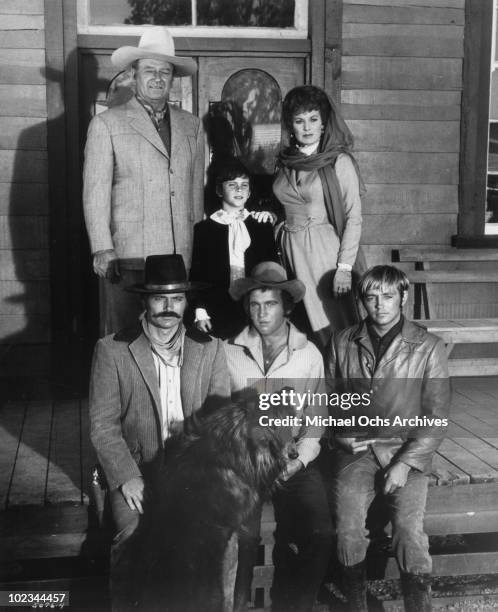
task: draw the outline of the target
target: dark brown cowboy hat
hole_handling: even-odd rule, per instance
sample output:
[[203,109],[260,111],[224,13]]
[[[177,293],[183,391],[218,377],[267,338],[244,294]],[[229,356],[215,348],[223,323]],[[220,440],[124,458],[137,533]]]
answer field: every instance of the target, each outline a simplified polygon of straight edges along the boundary
[[178,254],[166,254],[164,255],[151,255],[146,258],[144,274],[145,280],[144,284],[136,284],[126,288],[125,290],[131,292],[145,294],[162,294],[193,291],[208,288],[208,283],[188,282],[185,265],[182,256]]
[[266,261],[259,264],[253,268],[249,277],[236,280],[229,290],[230,296],[235,300],[239,300],[246,294],[254,289],[267,288],[284,290],[288,292],[295,303],[301,301],[305,293],[305,286],[300,280],[288,280],[286,273],[283,267],[276,263],[271,261]]

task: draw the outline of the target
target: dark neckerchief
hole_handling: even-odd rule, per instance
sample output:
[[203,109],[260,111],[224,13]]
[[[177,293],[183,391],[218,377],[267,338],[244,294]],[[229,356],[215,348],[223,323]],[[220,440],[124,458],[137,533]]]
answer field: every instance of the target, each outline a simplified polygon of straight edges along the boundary
[[396,336],[401,333],[404,321],[403,315],[401,313],[400,319],[388,332],[381,337],[376,332],[371,322],[367,318],[367,328],[374,352],[376,366],[378,364],[393,341]]
[[152,105],[138,95],[136,95],[137,101],[141,104],[148,114],[155,126],[158,131],[163,123],[164,122],[169,124],[169,108],[167,102],[164,105],[162,109],[158,110],[154,109]]

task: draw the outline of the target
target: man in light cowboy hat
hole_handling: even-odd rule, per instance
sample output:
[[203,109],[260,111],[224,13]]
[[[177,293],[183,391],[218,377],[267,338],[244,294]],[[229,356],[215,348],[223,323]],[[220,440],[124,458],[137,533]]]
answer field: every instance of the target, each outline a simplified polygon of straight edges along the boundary
[[163,27],[149,27],[140,39],[138,47],[125,46],[118,49],[111,56],[112,64],[120,71],[130,69],[134,83],[135,95],[125,103],[112,107],[94,117],[89,127],[85,151],[83,205],[95,272],[101,279],[101,330],[103,334],[117,331],[135,320],[141,304],[135,295],[123,293],[122,287],[142,280],[144,259],[149,254],[171,252],[181,254],[188,268],[190,264],[194,225],[203,215],[204,143],[200,120],[192,114],[169,105],[167,100],[174,76],[193,75],[197,69],[194,59],[176,56],[172,35]]
[[[225,346],[233,398],[252,387],[258,389],[262,414],[272,392],[295,407],[295,416],[302,420],[292,428],[296,442],[297,456],[289,461],[281,479],[281,485],[273,496],[276,524],[274,555],[275,572],[272,590],[272,610],[282,612],[311,610],[326,570],[332,542],[332,527],[325,489],[317,463],[323,426],[307,427],[305,417],[326,416],[328,406],[293,400],[289,393],[311,394],[323,391],[324,368],[321,353],[288,319],[294,305],[303,299],[305,287],[300,280],[288,280],[284,268],[273,262],[262,262],[253,269],[249,277],[236,280],[230,289],[230,295],[235,300],[243,299],[244,308],[251,322],[241,333],[226,342]],[[253,540],[238,546],[246,558],[241,562],[249,566],[254,559],[253,551],[259,540],[259,517],[254,517],[250,529]],[[250,581],[250,571],[245,574]]]
[[173,254],[148,256],[145,263],[145,283],[132,286],[127,289],[141,296],[145,310],[138,325],[100,339],[96,344],[91,373],[89,401],[91,439],[108,483],[110,503],[116,529],[111,549],[111,590],[113,609],[122,610],[132,603],[130,572],[131,559],[126,542],[137,527],[145,505],[154,495],[153,480],[161,461],[163,441],[206,402],[224,401],[230,394],[225,354],[222,342],[194,329],[186,330],[182,321],[187,304],[186,292],[201,288],[200,284],[188,282],[182,256]]

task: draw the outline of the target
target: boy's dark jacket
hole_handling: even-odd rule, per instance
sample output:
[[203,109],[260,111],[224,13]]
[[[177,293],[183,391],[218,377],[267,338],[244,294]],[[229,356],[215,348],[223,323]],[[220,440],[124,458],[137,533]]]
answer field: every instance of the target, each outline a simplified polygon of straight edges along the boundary
[[[196,296],[194,306],[205,308],[212,319],[215,326],[226,328],[225,323],[229,324],[228,319],[233,317],[237,320],[236,327],[245,324],[241,304],[233,302],[228,293],[230,282],[230,269],[228,243],[228,225],[221,224],[211,219],[205,219],[195,225],[192,263],[189,280],[209,283],[211,288],[201,292]],[[279,261],[271,223],[259,223],[250,216],[244,222],[248,230],[251,242],[245,253],[245,275],[249,275],[254,266],[263,261]],[[230,332],[220,335],[232,335]]]

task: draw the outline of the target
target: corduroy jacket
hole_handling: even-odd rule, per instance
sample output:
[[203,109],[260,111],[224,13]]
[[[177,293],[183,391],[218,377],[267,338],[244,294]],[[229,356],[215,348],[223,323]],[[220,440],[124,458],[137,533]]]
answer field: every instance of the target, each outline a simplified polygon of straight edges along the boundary
[[[104,337],[97,342],[92,363],[89,399],[90,423],[90,435],[110,488],[114,489],[134,477],[153,478],[156,469],[160,464],[163,446],[161,408],[157,375],[149,342],[139,327]],[[224,401],[230,397],[230,386],[224,349],[221,341],[211,338],[206,334],[193,329],[187,331],[184,341],[183,360],[180,372],[182,408],[186,419],[203,406],[207,400]]]

